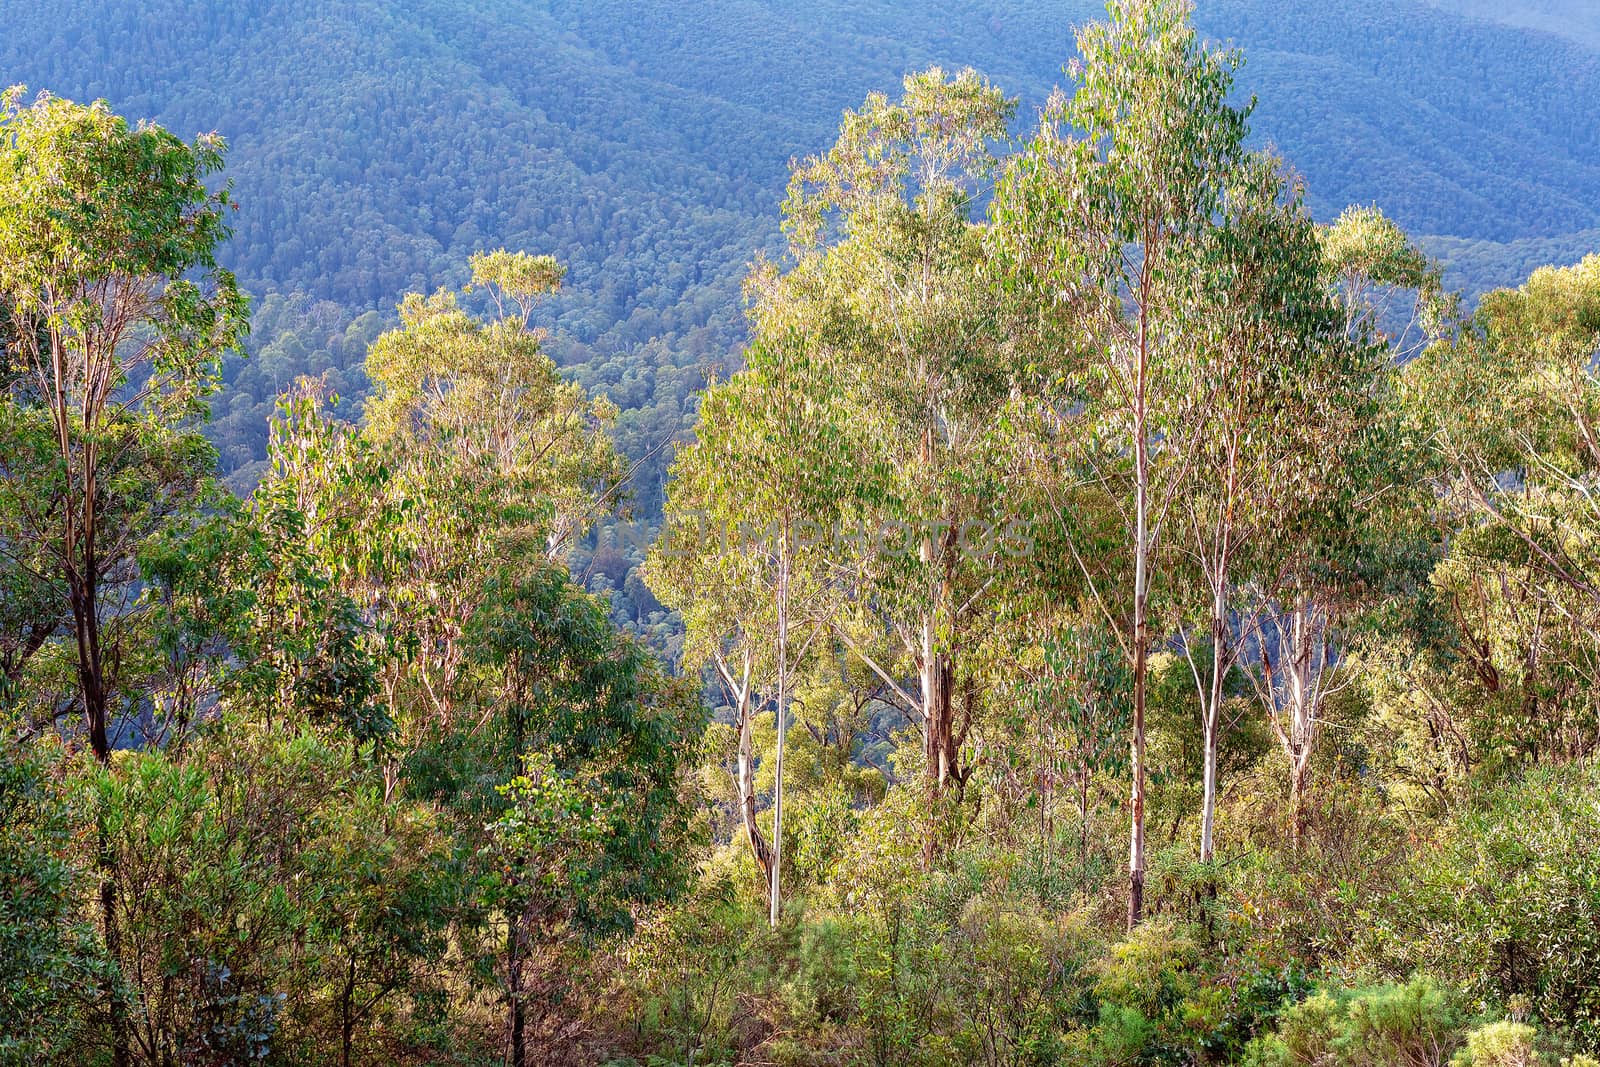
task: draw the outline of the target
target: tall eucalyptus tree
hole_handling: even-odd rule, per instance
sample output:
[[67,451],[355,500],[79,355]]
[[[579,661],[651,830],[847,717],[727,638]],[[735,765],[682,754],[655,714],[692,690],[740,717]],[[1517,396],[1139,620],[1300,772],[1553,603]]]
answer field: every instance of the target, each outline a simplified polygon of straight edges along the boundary
[[993,205],[997,243],[1007,261],[1011,293],[1041,305],[1057,327],[1057,348],[1040,363],[1040,399],[1052,415],[1052,445],[1073,454],[1072,464],[1103,485],[1122,512],[1122,541],[1132,570],[1119,596],[1103,590],[1095,597],[1121,634],[1133,675],[1128,923],[1134,926],[1142,916],[1145,868],[1146,705],[1153,618],[1152,595],[1164,577],[1160,549],[1166,522],[1191,481],[1199,458],[1193,444],[1224,384],[1201,373],[1195,358],[1211,302],[1207,250],[1215,246],[1229,187],[1244,164],[1248,109],[1230,104],[1236,56],[1204,47],[1191,23],[1186,0],[1112,0],[1109,21],[1078,33],[1079,60],[1072,66],[1073,91],[1057,93],[1044,108],[1036,134],[1008,168]]
[[[784,327],[807,335],[847,417],[860,430],[863,476],[842,506],[848,534],[835,543],[833,575],[839,635],[892,687],[921,726],[929,813],[923,860],[933,860],[941,799],[967,781],[961,754],[979,699],[977,675],[960,660],[1005,560],[1001,540],[991,536],[1007,524],[1002,411],[1009,397],[1000,313],[986,286],[985,247],[975,216],[995,169],[992,145],[1005,136],[1014,103],[970,69],[950,76],[937,68],[907,77],[899,102],[874,93],[859,111],[847,112],[834,148],[795,167],[784,215],[793,263],[785,274],[769,268],[756,277],[758,332]],[[851,634],[881,633],[893,655],[881,662]],[[903,672],[915,674],[914,694],[901,685]]]
[[1321,251],[1321,284],[1337,308],[1343,343],[1328,349],[1339,358],[1306,368],[1303,411],[1294,428],[1310,453],[1273,448],[1266,455],[1266,477],[1284,489],[1275,499],[1281,519],[1268,547],[1270,566],[1248,576],[1237,599],[1253,623],[1254,669],[1248,673],[1287,764],[1290,837],[1298,841],[1306,829],[1314,757],[1330,701],[1354,680],[1340,669],[1340,628],[1402,585],[1419,580],[1429,553],[1416,551],[1430,535],[1422,528],[1430,508],[1424,483],[1426,450],[1402,399],[1399,368],[1441,334],[1452,315],[1451,302],[1442,292],[1437,270],[1395,224],[1374,208],[1353,208],[1316,232]]
[[[30,642],[63,621],[70,631],[85,735],[99,765],[110,766],[120,651],[115,636],[137,586],[137,552],[199,499],[215,455],[198,436],[175,431],[175,422],[200,414],[224,353],[236,347],[247,327],[246,301],[214,255],[227,235],[228,192],[213,192],[206,182],[221,168],[223,145],[212,135],[188,144],[158,126],[131,127],[102,103],[86,106],[46,95],[24,105],[19,87],[0,95],[0,304],[7,307],[6,364],[16,368],[0,401],[0,549],[66,595],[66,609],[35,623]],[[97,843],[102,931],[109,956],[119,958],[118,873],[111,833],[102,818]],[[131,1063],[130,1012],[119,977],[108,972],[103,983],[111,1022],[111,1062],[117,1067]]]
[[[1197,597],[1180,598],[1180,640],[1194,679],[1203,719],[1203,776],[1200,853],[1203,862],[1213,858],[1218,752],[1226,681],[1254,635],[1260,609],[1236,617],[1233,594],[1240,581],[1275,590],[1286,576],[1281,550],[1288,534],[1303,528],[1305,507],[1325,481],[1333,445],[1356,429],[1371,374],[1370,349],[1348,339],[1343,311],[1324,285],[1324,261],[1317,230],[1275,159],[1253,154],[1229,180],[1218,226],[1201,254],[1208,263],[1206,305],[1194,322],[1191,359],[1205,392],[1215,397],[1192,438],[1194,480],[1180,501],[1175,543],[1198,579]],[[1210,669],[1201,671],[1185,623],[1191,612],[1202,618],[1209,635]]]
[[236,346],[247,327],[246,301],[214,256],[226,236],[229,195],[209,190],[206,180],[222,167],[223,143],[212,135],[187,144],[158,126],[131,127],[102,104],[86,106],[46,95],[24,105],[19,87],[0,96],[0,304],[7,306],[6,360],[13,368],[0,415],[6,458],[0,466],[0,545],[45,551],[49,576],[65,590],[87,740],[99,761],[108,760],[114,688],[106,637],[136,576],[135,552],[169,518],[194,498],[213,458],[199,438],[174,432],[174,423],[201,413],[225,353]]
[[[791,685],[796,666],[815,636],[819,555],[827,546],[822,531],[856,479],[856,449],[802,333],[772,330],[747,349],[744,369],[704,394],[695,440],[681,450],[673,465],[665,529],[646,566],[653,586],[684,615],[689,662],[712,663],[737,704],[739,809],[752,852],[768,885],[770,921],[776,926],[781,905],[783,761]],[[773,834],[769,843],[757,824],[752,721],[762,689],[771,694],[777,717]]]

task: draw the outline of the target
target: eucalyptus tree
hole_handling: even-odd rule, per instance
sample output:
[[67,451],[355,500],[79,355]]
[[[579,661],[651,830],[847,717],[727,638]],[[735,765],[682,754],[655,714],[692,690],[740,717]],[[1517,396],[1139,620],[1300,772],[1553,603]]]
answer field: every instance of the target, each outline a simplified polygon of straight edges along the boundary
[[319,382],[302,381],[280,398],[280,411],[269,425],[269,468],[260,484],[236,514],[222,511],[222,537],[213,542],[200,532],[147,557],[147,569],[186,629],[200,641],[215,633],[225,640],[227,666],[218,682],[222,711],[293,729],[338,724],[357,749],[372,743],[375,758],[394,724],[380,693],[380,679],[393,668],[396,651],[385,638],[386,615],[361,594],[400,552],[406,515],[389,494],[382,457],[358,428],[333,418]]
[[1317,232],[1322,262],[1322,285],[1338,307],[1344,343],[1329,350],[1339,357],[1308,376],[1304,412],[1294,426],[1314,457],[1309,466],[1302,451],[1270,451],[1265,476],[1289,490],[1276,504],[1285,520],[1270,539],[1270,567],[1248,576],[1238,598],[1251,622],[1255,670],[1248,672],[1287,765],[1291,837],[1298,841],[1306,828],[1312,767],[1329,701],[1356,679],[1340,668],[1340,629],[1356,617],[1420,580],[1431,556],[1426,451],[1412,408],[1401,391],[1400,367],[1448,329],[1453,302],[1443,293],[1437,270],[1394,223],[1374,208],[1352,208]]
[[1413,392],[1434,417],[1429,427],[1453,499],[1474,522],[1488,523],[1522,544],[1545,576],[1587,596],[1600,600],[1600,580],[1583,551],[1584,531],[1593,507],[1588,495],[1595,470],[1600,470],[1600,438],[1596,412],[1600,402],[1594,359],[1600,336],[1600,256],[1591,256],[1571,268],[1540,268],[1520,288],[1489,293],[1454,344],[1437,346],[1415,365]]
[[451,292],[407,295],[400,307],[401,326],[377,338],[365,361],[374,392],[367,404],[364,434],[376,447],[384,472],[382,500],[374,500],[373,517],[399,512],[404,521],[371,530],[375,542],[390,544],[383,563],[361,583],[366,597],[391,616],[390,636],[407,655],[395,658],[386,683],[392,713],[411,696],[446,728],[453,717],[469,651],[461,639],[492,578],[506,567],[516,571],[529,561],[559,557],[571,540],[616,503],[626,473],[607,432],[616,410],[607,401],[589,397],[580,386],[564,381],[543,348],[544,334],[529,325],[537,300],[558,286],[563,272],[551,258],[501,251],[472,257],[472,287],[486,291],[496,316],[486,323],[465,310]]
[[505,526],[542,539],[552,559],[616,500],[624,473],[606,430],[615,417],[615,406],[564,380],[544,349],[545,332],[531,324],[539,299],[559,289],[565,270],[551,257],[501,251],[473,255],[468,292],[483,292],[495,314],[486,322],[473,316],[446,290],[429,297],[409,293],[400,306],[402,328],[382,335],[367,354],[366,369],[375,391],[366,408],[366,426],[374,440],[392,443],[413,454],[430,449],[449,457],[453,469],[489,489]]
[[1405,364],[1450,330],[1458,312],[1456,297],[1444,291],[1440,271],[1395,222],[1376,207],[1348,207],[1333,223],[1318,229],[1327,279],[1344,311],[1346,333],[1350,342],[1383,343],[1392,363]]
[[541,559],[522,572],[498,575],[486,590],[487,604],[473,619],[471,642],[476,663],[503,674],[502,708],[519,768],[498,791],[502,796],[483,843],[485,900],[501,914],[505,935],[487,949],[506,1009],[507,1063],[526,1064],[529,1016],[563,993],[572,979],[556,953],[607,934],[628,931],[639,908],[675,894],[688,873],[692,844],[691,812],[681,778],[689,731],[701,723],[699,705],[687,686],[668,678],[646,648],[612,628],[601,601],[577,587],[564,567]]
[[[176,431],[176,424],[201,414],[224,353],[235,348],[246,328],[246,304],[229,273],[216,266],[215,251],[228,234],[229,195],[209,189],[206,181],[222,167],[223,144],[213,135],[187,144],[158,126],[131,127],[102,103],[85,106],[44,94],[26,105],[19,86],[0,97],[0,304],[7,307],[7,385],[0,429],[5,438],[0,539],[9,556],[64,590],[78,683],[88,742],[99,761],[110,759],[110,715],[116,686],[106,632],[129,601],[140,545],[197,497],[213,459],[199,438]],[[51,620],[38,620],[22,648],[34,647]]]
[[1594,631],[1600,616],[1600,504],[1600,385],[1595,356],[1600,350],[1600,256],[1591,256],[1568,268],[1539,268],[1521,287],[1487,294],[1457,337],[1430,349],[1407,369],[1405,384],[1413,411],[1429,438],[1444,520],[1453,532],[1448,556],[1432,574],[1433,588],[1445,606],[1454,632],[1444,675],[1465,676],[1457,691],[1470,696],[1461,763],[1486,765],[1583,754],[1595,744],[1592,685],[1600,655]]
[[[767,321],[745,354],[745,368],[703,395],[695,440],[682,449],[673,465],[663,534],[648,563],[649,579],[664,599],[684,613],[689,662],[712,663],[737,705],[739,807],[752,851],[768,885],[770,921],[777,924],[781,899],[783,759],[791,685],[796,666],[816,636],[817,572],[840,499],[848,496],[858,476],[858,450],[806,335]],[[762,836],[756,817],[753,717],[763,688],[774,700],[778,735],[774,759],[774,823],[771,843]]]
[[[59,618],[70,631],[85,733],[96,760],[108,766],[112,744],[110,725],[121,650],[116,636],[136,587],[138,549],[195,503],[205,484],[214,456],[197,436],[176,431],[177,422],[200,415],[223,354],[236,346],[246,327],[246,304],[229,273],[217,267],[216,248],[227,236],[227,191],[213,192],[206,182],[222,166],[222,141],[211,135],[188,144],[157,126],[131,127],[102,103],[86,106],[44,95],[25,105],[20,87],[0,95],[0,305],[7,307],[7,388],[0,400],[0,550],[66,596],[66,610],[35,620],[23,651]],[[119,954],[118,880],[110,833],[102,821],[98,841],[102,933],[110,956]],[[119,1067],[131,1061],[129,1009],[114,973],[103,982],[110,1015],[112,1063]]]
[[[974,214],[995,172],[992,145],[1005,136],[1015,103],[970,69],[950,75],[937,68],[906,77],[899,102],[873,93],[860,110],[845,113],[836,145],[794,168],[784,209],[792,263],[787,273],[758,273],[754,317],[758,332],[786,328],[806,334],[860,437],[865,475],[844,505],[848,533],[835,545],[833,583],[839,596],[837,632],[904,698],[909,713],[921,722],[929,820],[924,859],[932,859],[941,796],[967,779],[960,755],[976,701],[976,677],[960,660],[1005,558],[991,532],[1007,523],[1001,412],[1009,396],[1000,315],[983,281],[986,250]],[[896,655],[882,663],[852,635],[861,630],[885,633]],[[916,672],[915,693],[900,685],[906,666]]]
[[1036,134],[1009,166],[995,198],[993,218],[1011,295],[1042,308],[1038,318],[1051,326],[1055,350],[1039,356],[1034,390],[1047,416],[1048,440],[1086,480],[1099,483],[1121,512],[1121,540],[1132,571],[1119,595],[1096,586],[1094,598],[1120,634],[1132,674],[1131,779],[1128,922],[1136,925],[1142,914],[1145,867],[1146,704],[1153,618],[1152,597],[1163,577],[1160,550],[1169,514],[1191,481],[1200,457],[1192,445],[1225,383],[1201,373],[1196,358],[1210,308],[1207,254],[1222,227],[1227,192],[1244,164],[1248,109],[1230,105],[1236,57],[1204,47],[1190,23],[1190,5],[1182,0],[1112,0],[1109,21],[1080,31],[1071,93],[1056,93],[1043,110]]
[[1324,259],[1316,228],[1275,159],[1252,154],[1228,181],[1217,227],[1200,251],[1209,289],[1192,327],[1193,365],[1203,391],[1214,397],[1191,438],[1194,480],[1179,502],[1175,544],[1193,566],[1200,593],[1180,608],[1181,615],[1199,614],[1209,635],[1210,667],[1202,672],[1187,628],[1179,638],[1196,686],[1203,719],[1203,770],[1200,859],[1213,859],[1218,749],[1227,679],[1252,639],[1261,604],[1238,615],[1233,597],[1236,583],[1276,590],[1282,582],[1284,533],[1301,529],[1305,503],[1315,495],[1336,452],[1328,448],[1357,421],[1371,376],[1370,349],[1347,338],[1345,316],[1324,283]]

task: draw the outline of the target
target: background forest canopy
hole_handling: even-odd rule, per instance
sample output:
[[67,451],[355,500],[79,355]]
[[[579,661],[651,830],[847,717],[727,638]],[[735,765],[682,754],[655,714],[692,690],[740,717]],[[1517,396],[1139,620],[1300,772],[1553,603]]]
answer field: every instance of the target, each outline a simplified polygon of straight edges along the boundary
[[[356,418],[368,389],[363,355],[404,294],[464,285],[470,254],[501,246],[553,254],[572,271],[568,284],[539,312],[553,358],[573,380],[619,406],[614,438],[636,471],[629,527],[600,523],[585,549],[604,549],[586,584],[611,599],[616,622],[665,649],[674,630],[636,572],[657,531],[670,448],[693,424],[696,394],[711,374],[726,374],[747,334],[739,291],[752,258],[783,251],[774,211],[793,159],[829,142],[841,111],[914,69],[974,67],[1020,98],[1016,133],[1059,81],[1079,26],[1104,14],[1102,0],[769,3],[764,0],[419,0],[401,5],[379,0],[141,0],[15,0],[0,38],[0,77],[152,120],[184,135],[213,129],[225,136],[239,208],[219,257],[254,298],[249,359],[226,359],[207,432],[231,487],[247,494],[267,466],[268,423],[279,393],[302,374],[325,374],[341,415]],[[1272,146],[1308,179],[1308,205],[1326,223],[1350,204],[1378,205],[1445,267],[1447,286],[1471,296],[1519,282],[1541,264],[1574,262],[1595,247],[1600,211],[1600,147],[1590,105],[1600,94],[1595,8],[1585,0],[1345,0],[1206,0],[1195,13],[1203,35],[1244,49],[1238,97],[1257,96],[1253,147]]]
[[[251,84],[270,54],[199,49],[204,34],[262,43],[297,18],[336,49],[341,27],[380,28],[419,79],[469,54],[510,81],[535,75],[489,47],[488,28],[569,26],[553,55],[590,48],[662,92],[623,137],[600,123],[617,101],[570,90],[560,158],[532,139],[490,169],[572,176],[607,238],[493,180],[480,196],[528,215],[504,243],[443,210],[457,191],[427,183],[514,143],[471,138],[478,112],[535,118],[516,94],[437,88],[407,98],[463,105],[453,146],[389,189],[419,223],[401,246],[386,206],[343,229],[384,249],[305,243],[304,215],[251,213],[234,160],[261,152],[20,87],[0,97],[0,835],[0,1064],[1104,1065],[1596,1066],[1600,1048],[1600,256],[1594,250],[1593,20],[1558,0],[1495,16],[1570,39],[1469,21],[1470,0],[1287,16],[1263,4],[1116,0],[1060,45],[1024,7],[983,9],[1001,74],[1054,47],[1060,86],[1026,103],[969,65],[924,65],[843,113],[828,148],[790,162],[774,229],[763,168],[795,145],[779,121],[724,167],[681,170],[691,149],[785,109],[795,130],[830,99],[821,71],[753,86],[711,61],[685,86],[683,64],[799,18],[782,5],[710,4],[704,13],[494,4],[311,7],[173,5],[171,27],[82,3],[20,31],[88,51],[142,45],[103,76],[130,85],[191,33],[207,102]],[[1244,17],[1262,40],[1326,47],[1395,92],[1450,92],[1518,132],[1482,128],[1395,185],[1396,211],[1336,206],[1253,131],[1287,113],[1244,92],[1242,58],[1195,24]],[[932,48],[915,14],[840,7],[829,29],[839,71]],[[1491,41],[1536,50],[1546,72],[1477,92],[1469,76],[1392,63]],[[675,191],[720,188],[707,237],[617,166],[653,153]],[[316,163],[337,186],[387,163],[353,141]],[[259,416],[267,366],[273,411],[258,453],[226,436]],[[413,285],[393,316],[345,309],[399,280]],[[245,287],[287,268],[308,288],[247,301]],[[1349,26],[1405,28],[1403,50],[1348,41]],[[354,123],[410,116],[376,84]],[[376,51],[353,50],[341,92],[296,103],[345,101]],[[1522,269],[1501,288],[1483,280],[1546,251],[1561,265]],[[617,395],[622,354],[654,399]],[[1457,217],[1455,244],[1402,225]],[[1337,144],[1338,110],[1300,143]],[[1504,151],[1516,169],[1470,175]],[[1317,108],[1347,89],[1319,80]]]

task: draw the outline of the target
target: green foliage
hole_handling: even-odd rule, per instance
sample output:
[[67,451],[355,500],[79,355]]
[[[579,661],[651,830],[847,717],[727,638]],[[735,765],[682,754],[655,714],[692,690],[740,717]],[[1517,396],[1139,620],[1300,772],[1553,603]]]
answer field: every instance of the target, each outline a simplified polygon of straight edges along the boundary
[[[507,788],[508,814],[495,831],[504,852],[528,864],[556,863],[556,867],[533,875],[559,896],[553,914],[571,919],[579,933],[594,934],[631,926],[631,908],[671,895],[682,877],[685,851],[692,840],[679,768],[687,733],[696,726],[697,711],[682,688],[662,676],[646,650],[612,630],[602,607],[556,567],[546,567],[492,588],[487,608],[474,623],[474,643],[483,661],[506,671],[510,750],[533,760]],[[550,855],[539,849],[540,834],[549,835]]]
[[91,929],[78,912],[92,879],[81,863],[77,834],[81,827],[74,815],[74,796],[64,778],[61,758],[43,743],[13,735],[0,753],[0,1021],[0,1064],[15,1065],[52,1063],[65,1054],[81,1024],[85,987],[97,981],[102,965]]
[[1536,1031],[1534,1027],[1521,1023],[1502,1021],[1477,1028],[1467,1035],[1466,1046],[1451,1059],[1452,1067],[1536,1067],[1542,1060],[1535,1046]]
[[[423,1],[378,17],[369,3],[318,13],[300,72],[342,87],[261,110],[275,165],[319,193],[346,245],[308,248],[302,222],[236,216],[254,243],[219,254],[231,222],[217,136],[182,139],[50,96],[0,101],[0,704],[15,743],[0,753],[0,1062],[357,1064],[1210,1065],[1337,1067],[1586,1064],[1600,1037],[1595,740],[1600,258],[1539,272],[1462,319],[1420,246],[1375,206],[1332,214],[1251,139],[1239,54],[1206,44],[1211,26],[1286,25],[1262,5],[1114,0],[1020,150],[1009,141],[1017,101],[966,65],[922,66],[922,54],[976,49],[1037,100],[1039,58],[1060,62],[1060,14],[1002,2],[957,46],[917,36],[930,14],[971,21],[976,9],[860,10],[825,0],[829,48],[766,53],[756,86],[728,56],[797,24],[793,11],[733,0],[667,13],[656,4],[511,11],[497,0]],[[1317,102],[1417,68],[1416,43],[1469,63],[1489,34],[1394,3],[1298,13],[1290,46],[1375,58],[1373,72],[1319,78]],[[833,146],[790,167],[782,257],[752,269],[744,369],[730,374],[736,271],[777,232],[761,204],[853,68],[922,69],[844,116]],[[1590,127],[1565,122],[1572,164],[1508,172],[1474,204],[1471,232],[1509,237],[1509,211],[1588,203]],[[265,281],[283,269],[331,299],[269,297],[255,363],[234,360],[246,309],[220,254]],[[184,35],[305,19],[248,2],[236,13],[201,7],[166,27],[200,70],[229,48]],[[487,71],[516,91],[421,81],[376,119],[341,94],[435,65]],[[655,532],[662,470],[703,374],[699,432],[676,453],[662,536],[650,551],[620,523],[631,461],[643,534]],[[1497,102],[1524,130],[1579,116],[1588,67],[1565,64],[1562,100]],[[193,420],[217,383],[222,462],[248,500],[223,496]],[[356,172],[381,173],[380,148],[418,160],[388,192],[350,198]],[[294,139],[294,109],[338,118],[338,146]],[[105,47],[127,24],[107,16],[54,54]],[[1405,187],[1395,218],[1409,223],[1450,209]],[[378,22],[336,77],[323,50]],[[349,310],[406,284],[397,320]],[[744,153],[705,154],[781,112]],[[563,254],[485,251],[487,232]],[[416,132],[418,115],[449,131],[449,152]],[[242,67],[206,99],[249,95]],[[135,91],[134,60],[105,76]],[[728,701],[709,712],[702,668]],[[370,65],[396,39],[406,62]],[[251,430],[288,385],[269,431]]]
[[1337,1067],[1446,1067],[1460,1041],[1464,1021],[1448,993],[1420,978],[1405,985],[1316,994],[1284,1013],[1277,1033],[1252,1042],[1245,1061],[1258,1067],[1327,1064]]
[[[102,103],[87,107],[44,94],[26,106],[20,86],[0,97],[0,185],[6,193],[0,212],[0,290],[18,321],[19,352],[39,360],[29,328],[40,324],[67,347],[66,381],[94,400],[85,410],[83,432],[93,433],[108,393],[133,380],[145,404],[116,405],[173,418],[196,414],[215,379],[217,360],[238,342],[246,329],[245,304],[228,272],[217,269],[216,248],[229,234],[225,211],[232,203],[227,192],[211,193],[205,181],[222,167],[223,142],[211,135],[188,145],[159,126],[130,127]],[[135,321],[150,333],[126,352],[98,352],[97,329],[120,341]],[[143,300],[128,301],[115,290],[117,282],[149,287]]]
[[[1027,2],[774,6],[731,0],[688,6],[658,1],[529,7],[499,0],[431,1],[399,11],[364,2],[321,11],[153,0],[134,9],[102,0],[14,4],[0,59],[11,77],[158,121],[175,131],[219,130],[237,160],[238,238],[222,255],[259,301],[252,360],[229,360],[208,432],[234,488],[246,492],[260,475],[276,393],[301,374],[324,374],[352,417],[367,392],[360,366],[365,346],[402,293],[464,283],[469,255],[500,246],[547,249],[573,268],[570,283],[549,310],[559,362],[590,393],[615,402],[620,450],[639,467],[636,500],[641,516],[658,513],[673,440],[692,423],[696,391],[743,337],[738,288],[751,257],[780,247],[772,203],[782,195],[790,160],[828,142],[842,109],[913,70],[978,68],[1021,97],[1025,115],[1048,97],[1073,46],[1068,29],[1104,15],[1101,0],[1073,0],[1043,8]],[[1362,0],[1301,11],[1256,0],[1218,0],[1195,11],[1202,33],[1257,57],[1240,72],[1240,93],[1260,99],[1254,127],[1306,176],[1315,217],[1331,221],[1347,203],[1378,204],[1451,266],[1450,284],[1476,294],[1515,282],[1543,263],[1574,261],[1595,245],[1597,170],[1585,103],[1596,95],[1592,53],[1553,37],[1446,14],[1431,2]],[[1471,0],[1472,11],[1569,32],[1587,24],[1542,4],[1511,9]],[[617,618],[668,645],[670,624],[616,581]],[[618,532],[641,548],[656,530],[649,520]]]
[[[378,467],[365,440],[328,418],[314,394],[288,395],[273,429],[273,469],[245,506],[223,498],[206,522],[161,538],[145,549],[140,563],[153,595],[158,636],[170,661],[191,667],[189,704],[213,692],[234,711],[343,731],[359,749],[379,741],[395,726],[379,696],[380,668],[397,653],[352,593],[356,578],[378,569],[389,544],[370,537],[365,511],[383,490]],[[164,716],[171,735],[180,742],[191,725],[193,706],[169,708]],[[396,521],[393,511],[380,521]]]
[[729,1059],[729,1042],[743,973],[767,938],[765,901],[742,899],[725,871],[710,874],[684,900],[652,915],[639,928],[624,956],[626,1012],[645,1039],[645,1047],[670,1054],[679,1063],[714,1063]]
[[218,1056],[247,1062],[274,1055],[319,1063],[332,1035],[347,1033],[357,1049],[393,1047],[403,1041],[427,1001],[458,892],[451,851],[429,809],[386,803],[373,784],[348,779],[345,758],[310,734],[272,735],[235,727],[226,739],[210,735],[197,741],[179,764],[160,752],[132,753],[91,776],[97,820],[116,850],[112,866],[124,891],[116,897],[121,941],[113,957],[133,1005],[134,1030],[155,1059]]
[[1475,1006],[1487,1010],[1515,996],[1526,997],[1536,1017],[1547,1027],[1567,1030],[1588,1050],[1600,1039],[1594,972],[1597,896],[1596,810],[1592,798],[1596,780],[1592,768],[1577,766],[1560,771],[1542,770],[1484,796],[1441,827],[1436,844],[1419,852],[1403,883],[1407,888],[1370,910],[1367,953],[1374,962],[1394,972],[1418,968],[1460,985]]
[[215,255],[227,235],[228,193],[207,187],[223,158],[220,139],[206,136],[189,145],[157,126],[131,127],[102,104],[84,106],[43,94],[27,105],[19,86],[0,96],[0,305],[5,307],[6,380],[0,398],[0,548],[4,548],[6,689],[14,687],[29,660],[57,630],[70,625],[77,637],[77,695],[90,745],[103,761],[135,686],[160,682],[133,677],[149,655],[137,597],[135,557],[142,546],[170,526],[184,524],[203,501],[215,456],[186,422],[203,411],[221,359],[247,332],[247,304]]

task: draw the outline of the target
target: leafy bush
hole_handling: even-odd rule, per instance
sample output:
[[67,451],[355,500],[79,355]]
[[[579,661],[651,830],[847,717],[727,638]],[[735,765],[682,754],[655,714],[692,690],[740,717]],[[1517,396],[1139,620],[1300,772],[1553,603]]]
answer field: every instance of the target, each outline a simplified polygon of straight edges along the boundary
[[1536,1029],[1529,1025],[1508,1021],[1489,1024],[1474,1030],[1467,1037],[1466,1045],[1452,1060],[1453,1067],[1536,1067],[1542,1060],[1535,1047]]
[[1368,936],[1362,946],[1367,961],[1396,974],[1420,969],[1461,986],[1478,1010],[1492,1011],[1515,995],[1526,997],[1535,1016],[1548,1026],[1567,1029],[1585,1052],[1600,1049],[1600,809],[1593,800],[1600,778],[1594,766],[1538,771],[1518,784],[1497,790],[1440,831],[1434,847],[1422,849],[1403,883],[1406,889],[1383,898],[1371,911]]
[[349,776],[349,754],[309,734],[280,736],[241,729],[200,739],[177,764],[163,751],[126,752],[109,768],[89,770],[99,813],[115,851],[120,949],[115,962],[128,986],[135,1024],[158,1054],[180,1062],[254,1062],[270,1056],[317,1064],[341,1040],[359,1057],[417,1045],[438,991],[437,973],[460,886],[451,851],[429,807],[386,803],[379,788]]
[[609,1015],[630,1017],[641,1048],[670,1052],[682,1062],[704,1064],[732,1054],[735,1000],[751,984],[749,972],[757,947],[770,939],[763,912],[741,898],[727,870],[715,870],[677,904],[661,909],[642,922],[623,953],[619,1001],[609,1006]]
[[1320,992],[1284,1013],[1277,1033],[1254,1040],[1246,1051],[1244,1062],[1254,1067],[1442,1067],[1451,1061],[1451,1054],[1461,1042],[1462,1018],[1450,994],[1421,978],[1404,985],[1378,987],[1356,991]]
[[82,924],[79,911],[87,891],[88,873],[73,862],[75,839],[70,800],[46,758],[32,744],[7,738],[0,746],[0,1064],[41,1063],[58,1056],[77,1028],[76,1016],[81,1007],[72,989],[96,982],[99,966],[92,931]]
[[1005,898],[978,896],[968,902],[953,933],[952,970],[954,1005],[962,1023],[955,1045],[970,1062],[994,1066],[1056,1063],[1059,1051],[1055,1033],[1062,981],[1069,947],[1061,931],[1040,912]]

